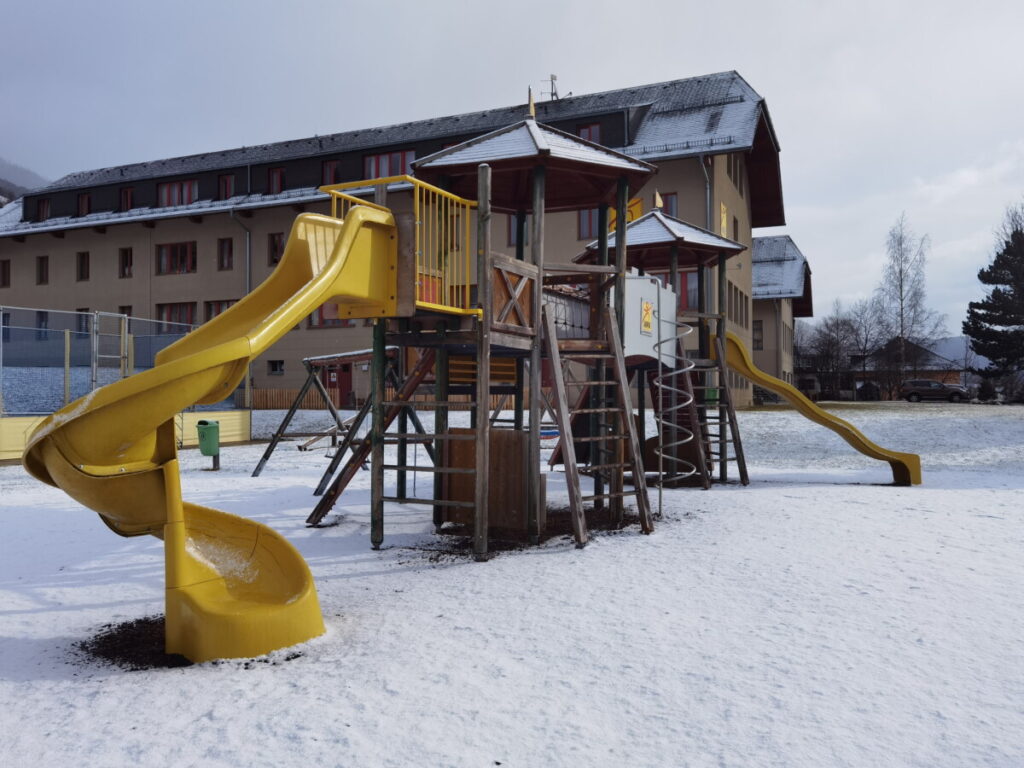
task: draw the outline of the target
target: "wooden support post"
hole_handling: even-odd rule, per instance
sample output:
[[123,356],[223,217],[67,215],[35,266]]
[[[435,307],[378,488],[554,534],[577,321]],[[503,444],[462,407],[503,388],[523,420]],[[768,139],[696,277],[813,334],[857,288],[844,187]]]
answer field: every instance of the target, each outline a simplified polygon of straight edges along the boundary
[[541,491],[540,444],[540,428],[542,408],[541,375],[542,316],[544,264],[544,219],[546,170],[544,166],[536,166],[533,170],[532,210],[533,214],[532,239],[530,243],[531,260],[538,270],[537,284],[532,304],[532,326],[534,335],[530,351],[530,378],[529,387],[530,409],[527,455],[528,508],[528,530],[531,540],[536,544],[541,537],[540,522],[544,516],[540,507],[544,500]]
[[524,359],[518,356],[515,360],[515,384],[513,398],[514,420],[513,425],[515,430],[522,431],[524,427],[524,382],[525,372]]
[[[448,402],[449,392],[449,352],[445,347],[437,348],[435,363],[435,415],[434,434],[443,436],[448,430],[448,408],[440,404]],[[445,439],[436,438],[434,448],[435,458],[434,463],[436,468],[442,466],[447,455]],[[440,501],[444,494],[444,477],[442,473],[434,473],[433,498]],[[445,504],[435,503],[433,510],[433,519],[435,530],[439,531],[444,521]]]
[[[608,239],[608,215],[609,207],[607,203],[601,203],[598,209],[598,264],[605,267],[610,264]],[[605,292],[600,298],[604,305],[592,309],[591,318],[591,338],[602,338],[601,326],[605,321],[607,301],[607,296]],[[591,387],[590,408],[602,408],[606,406],[607,393],[604,387]],[[605,413],[594,414],[592,435],[606,434],[608,420]],[[590,464],[604,463],[594,459],[603,453],[607,446],[604,441],[593,443],[590,447]],[[594,477],[594,496],[601,496],[605,491],[605,483],[599,472]],[[604,379],[605,368],[600,363],[589,372],[591,382]],[[605,504],[603,498],[598,498],[594,500],[594,511],[603,511]],[[597,292],[597,280],[592,291]]]
[[[403,467],[408,466],[408,440],[404,436],[398,439],[397,452],[397,465]],[[408,497],[407,488],[407,471],[403,469],[397,470],[397,496],[403,498]],[[408,435],[408,410],[404,407],[398,415],[398,430],[401,435]],[[413,451],[417,450],[415,446]]]
[[[728,406],[732,406],[732,402],[726,403],[726,394],[730,399],[733,395],[727,388],[727,383],[724,379],[728,374],[724,358],[721,361],[718,385],[718,405],[719,457],[719,478],[722,483],[726,483],[728,479],[728,464],[726,452],[728,448],[727,428],[728,418]],[[724,254],[720,252],[718,257],[717,274],[717,305],[717,311],[718,317],[715,332],[717,337],[721,342],[721,349],[725,349],[727,326],[726,320],[727,300],[727,262]]]
[[525,252],[527,229],[527,215],[525,210],[518,210],[515,217],[515,232],[516,238],[515,249],[515,256],[517,260],[521,261],[525,260]]
[[478,302],[482,310],[479,325],[477,360],[476,414],[477,412],[474,536],[474,558],[478,561],[487,560],[489,523],[488,494],[490,471],[489,451],[490,445],[490,420],[489,416],[490,380],[491,329],[493,306],[491,295],[492,290],[491,247],[491,208],[490,204],[491,168],[483,163],[478,170],[478,245],[477,252]]
[[383,514],[384,478],[384,444],[385,416],[384,412],[386,351],[385,345],[386,321],[382,319],[376,319],[373,326],[373,357],[371,365],[371,396],[372,400],[371,427],[371,544],[374,550],[379,549],[383,540],[384,528]]
[[614,292],[615,312],[620,338],[625,338],[625,281],[627,266],[627,229],[628,197],[629,191],[627,178],[623,177],[619,179],[617,186],[617,215],[615,240],[616,246],[616,279]]

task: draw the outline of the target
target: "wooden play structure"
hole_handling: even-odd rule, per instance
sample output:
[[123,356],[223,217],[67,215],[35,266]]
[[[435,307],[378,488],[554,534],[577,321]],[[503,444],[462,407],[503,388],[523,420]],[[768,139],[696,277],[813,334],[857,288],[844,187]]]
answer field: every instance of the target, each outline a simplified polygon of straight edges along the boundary
[[[654,530],[645,465],[662,467],[651,479],[697,477],[706,488],[715,464],[724,482],[729,461],[738,459],[743,482],[747,480],[722,357],[709,355],[710,344],[724,333],[724,319],[706,308],[708,270],[743,247],[658,213],[654,223],[666,229],[665,242],[652,241],[642,219],[608,237],[610,210],[618,222],[629,221],[628,202],[655,170],[652,166],[528,119],[415,162],[415,174],[325,187],[337,216],[360,204],[393,211],[397,236],[398,312],[375,321],[371,397],[363,413],[370,416],[369,434],[342,443],[317,490],[322,496],[306,522],[321,526],[359,467],[369,459],[371,470],[371,542],[381,546],[385,503],[430,505],[437,530],[451,522],[472,528],[475,557],[486,558],[490,532],[540,539],[548,527],[545,476],[541,470],[542,412],[551,410],[561,436],[553,461],[564,464],[572,532],[578,547],[588,542],[588,519],[621,526],[630,501],[643,532]],[[676,321],[674,291],[670,291],[664,354],[627,357],[623,336],[651,320],[638,310],[628,317],[627,280],[632,265],[634,278],[660,269],[674,286],[681,268],[698,269],[701,289],[697,316],[698,359],[691,362],[678,336],[691,328]],[[545,213],[594,208],[598,209],[598,240],[584,253],[545,257]],[[493,212],[515,215],[515,254],[495,253],[490,237]],[[417,350],[418,360],[400,381],[389,382],[386,349]],[[453,395],[471,394],[471,425],[459,428],[448,426]],[[432,494],[410,497],[407,476],[414,471],[433,474]],[[661,426],[645,446],[643,430],[647,386]],[[413,467],[407,458],[410,444],[426,444],[431,462]],[[385,494],[385,472],[396,472],[395,495]],[[502,419],[497,410],[511,398],[511,419]],[[385,462],[385,446],[396,446],[397,461]],[[352,195],[374,191],[372,204]],[[699,444],[696,455],[683,450],[689,444]],[[641,237],[630,246],[635,224]],[[432,432],[421,427],[433,415]]]

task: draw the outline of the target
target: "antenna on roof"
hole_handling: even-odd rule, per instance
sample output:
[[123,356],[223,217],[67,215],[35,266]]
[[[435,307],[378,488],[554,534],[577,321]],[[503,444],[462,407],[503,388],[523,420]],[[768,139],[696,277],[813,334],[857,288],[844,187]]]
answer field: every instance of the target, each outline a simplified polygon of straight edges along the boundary
[[549,83],[549,91],[542,91],[542,96],[546,93],[550,98],[550,100],[559,100],[559,95],[557,89],[557,75],[553,74],[550,74],[549,79],[543,81]]

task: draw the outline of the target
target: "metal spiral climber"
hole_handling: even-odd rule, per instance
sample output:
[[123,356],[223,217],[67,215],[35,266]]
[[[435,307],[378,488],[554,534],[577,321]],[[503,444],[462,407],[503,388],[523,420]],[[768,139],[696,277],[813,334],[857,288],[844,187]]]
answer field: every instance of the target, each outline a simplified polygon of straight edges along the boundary
[[[694,327],[673,317],[664,319],[675,327],[675,334],[656,343],[659,354],[657,374],[653,379],[657,392],[659,407],[655,409],[658,432],[658,439],[655,451],[658,458],[658,474],[659,498],[661,488],[692,476],[698,472],[698,468],[693,462],[679,456],[681,446],[693,441],[695,436],[693,429],[682,426],[681,421],[692,424],[690,420],[683,416],[693,405],[695,401],[690,373],[695,367],[695,363],[685,357],[685,338],[694,332]],[[662,320],[658,316],[659,328]]]

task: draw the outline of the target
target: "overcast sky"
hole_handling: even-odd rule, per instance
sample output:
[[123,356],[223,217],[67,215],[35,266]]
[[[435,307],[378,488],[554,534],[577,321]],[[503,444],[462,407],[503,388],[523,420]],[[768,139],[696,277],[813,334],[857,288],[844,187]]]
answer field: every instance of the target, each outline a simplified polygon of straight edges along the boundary
[[491,2],[395,2],[182,0],[167,2],[4,1],[0,16],[0,156],[54,180],[68,172],[504,106],[525,101],[527,85],[546,90],[548,73],[557,73],[559,91],[579,94],[735,69],[765,98],[780,140],[787,225],[754,234],[790,233],[812,264],[816,315],[826,315],[835,299],[848,303],[873,291],[882,269],[886,231],[904,210],[913,229],[932,239],[926,286],[930,302],[957,334],[968,302],[983,295],[975,273],[992,258],[994,230],[1007,204],[1024,201],[1024,2],[926,2],[602,2],[598,0]]

